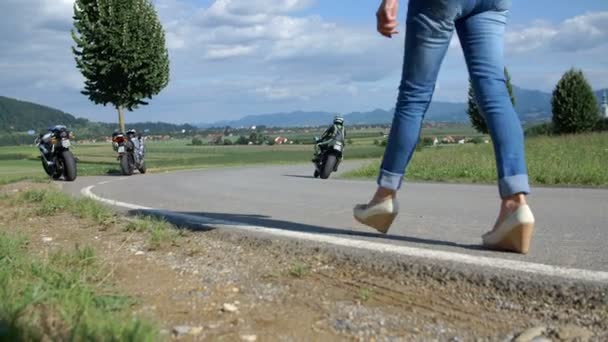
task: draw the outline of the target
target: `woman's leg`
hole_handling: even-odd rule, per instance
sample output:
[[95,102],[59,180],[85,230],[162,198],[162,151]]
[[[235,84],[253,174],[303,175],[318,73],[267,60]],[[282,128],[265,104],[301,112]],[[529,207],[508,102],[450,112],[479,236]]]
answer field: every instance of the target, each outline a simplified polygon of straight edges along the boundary
[[525,159],[523,130],[519,118],[512,105],[506,86],[503,52],[505,28],[508,14],[508,10],[496,10],[483,12],[458,20],[456,26],[475,92],[477,102],[485,119],[492,138],[495,152],[500,196],[506,198],[519,194],[528,194],[530,190]]
[[447,8],[434,8],[422,0],[410,0],[407,17],[404,60],[402,77],[393,121],[378,180],[379,189],[371,202],[378,202],[389,197],[394,197],[395,192],[400,188],[405,170],[412,156],[419,138],[423,118],[431,101],[440,67],[449,45],[454,29],[454,18],[457,11]]

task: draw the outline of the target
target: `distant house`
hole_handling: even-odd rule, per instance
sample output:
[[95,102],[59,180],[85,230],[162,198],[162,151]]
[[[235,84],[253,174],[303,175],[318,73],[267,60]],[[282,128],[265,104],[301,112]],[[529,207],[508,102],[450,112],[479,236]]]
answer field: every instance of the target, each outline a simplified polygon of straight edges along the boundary
[[447,136],[442,139],[442,143],[447,144],[452,144],[456,142],[456,140],[451,136]]
[[278,136],[274,140],[275,144],[277,144],[279,145],[288,143],[290,141],[287,138]]
[[223,134],[224,133],[218,133],[214,134],[209,134],[208,137],[209,138],[208,143],[212,145],[218,145],[222,142]]

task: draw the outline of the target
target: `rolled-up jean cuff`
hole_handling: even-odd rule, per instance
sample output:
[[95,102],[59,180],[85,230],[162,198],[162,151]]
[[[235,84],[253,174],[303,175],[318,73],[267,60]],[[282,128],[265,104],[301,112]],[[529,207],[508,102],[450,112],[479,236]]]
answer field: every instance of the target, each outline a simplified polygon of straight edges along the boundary
[[526,195],[530,193],[529,179],[527,174],[521,174],[517,175],[505,177],[499,180],[499,190],[501,198],[504,198],[515,194],[522,193],[526,194]]
[[396,191],[400,189],[402,182],[403,178],[403,174],[394,173],[381,169],[377,181],[378,186]]

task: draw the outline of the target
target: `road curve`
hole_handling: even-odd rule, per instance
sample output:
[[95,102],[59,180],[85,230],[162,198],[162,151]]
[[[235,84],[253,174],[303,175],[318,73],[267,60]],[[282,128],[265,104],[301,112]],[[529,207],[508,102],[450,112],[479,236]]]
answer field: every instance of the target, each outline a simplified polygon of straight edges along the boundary
[[[498,199],[496,187],[483,185],[418,183],[406,183],[400,194],[401,213],[387,236],[382,236],[352,220],[352,208],[355,203],[367,200],[375,188],[374,182],[337,179],[321,180],[312,178],[312,165],[293,165],[183,171],[123,177],[117,176],[83,177],[72,183],[64,183],[64,190],[76,194],[85,191],[96,198],[127,203],[133,208],[155,209],[188,217],[198,217],[211,225],[215,224],[224,228],[240,226],[257,228],[286,237],[305,238],[310,240],[379,251],[394,252],[423,257],[445,259],[486,267],[496,266],[531,272],[564,274],[608,283],[608,189],[535,188],[530,199],[537,221],[537,227],[530,254],[526,256],[484,250],[480,245],[480,236],[492,226],[497,212]],[[355,164],[346,164],[345,169]]]

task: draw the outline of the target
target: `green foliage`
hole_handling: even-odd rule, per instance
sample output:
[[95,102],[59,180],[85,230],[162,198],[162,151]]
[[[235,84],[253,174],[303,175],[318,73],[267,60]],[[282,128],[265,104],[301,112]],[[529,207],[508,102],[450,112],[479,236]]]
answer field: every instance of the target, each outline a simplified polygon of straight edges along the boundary
[[608,131],[608,118],[604,118],[604,119],[599,120],[596,125],[595,130],[596,131],[600,132],[604,131]]
[[203,140],[199,137],[198,136],[193,138],[192,139],[191,144],[194,146],[202,146],[203,144]]
[[524,133],[526,137],[530,137],[544,135],[548,136],[553,134],[554,132],[553,123],[549,122],[545,122],[547,123],[543,123],[529,127],[525,129]]
[[[72,125],[78,124],[80,120],[71,115],[52,108],[33,103],[0,96],[0,129],[9,132],[25,132],[31,129],[38,131],[45,129],[50,126],[57,124]],[[28,143],[32,142],[34,138],[30,138]]]
[[484,138],[479,136],[478,136],[476,137],[475,137],[471,139],[471,143],[476,144],[480,144],[484,143]]
[[553,120],[552,120],[555,133],[560,134],[567,134],[587,132],[592,130],[596,127],[597,123],[600,118],[598,102],[592,89],[581,70],[572,69],[565,73],[556,86],[553,92],[552,102]]
[[242,135],[236,140],[235,144],[240,145],[247,145],[249,143],[249,139],[246,137]]
[[169,83],[169,58],[165,43],[164,32],[152,3],[148,0],[76,0],[74,7],[74,29],[71,34],[76,44],[73,50],[78,68],[86,79],[83,94],[96,104],[111,104],[121,112],[123,108],[131,110],[148,103],[144,99],[150,99],[157,94]]
[[[467,103],[468,105],[467,110],[472,126],[479,132],[485,134],[489,134],[486,122],[477,104],[474,91],[471,80],[469,80],[468,99]],[[515,99],[511,82],[511,78],[509,72],[505,66],[504,71],[506,85],[512,104],[515,105]]]
[[426,136],[421,139],[420,144],[424,147],[433,146],[434,139],[431,137]]

